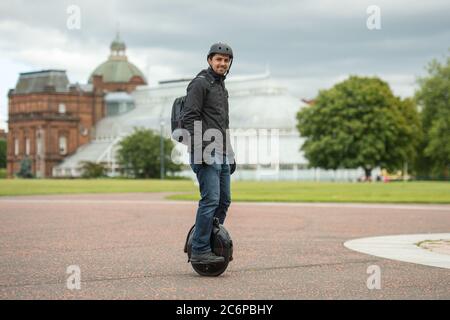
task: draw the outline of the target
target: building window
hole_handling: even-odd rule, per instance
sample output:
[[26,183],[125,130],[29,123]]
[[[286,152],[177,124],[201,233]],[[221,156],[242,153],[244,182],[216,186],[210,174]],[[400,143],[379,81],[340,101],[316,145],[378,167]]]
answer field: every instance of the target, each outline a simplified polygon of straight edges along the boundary
[[25,141],[25,146],[26,148],[25,153],[26,155],[30,155],[30,138],[27,137]]
[[64,114],[66,112],[66,108],[65,104],[61,103],[60,102],[59,107],[58,109],[59,113]]
[[14,143],[14,153],[16,157],[19,153],[19,139],[17,138],[15,138]]
[[59,146],[60,154],[63,155],[67,154],[67,138],[64,136],[60,136],[59,139]]
[[80,132],[82,136],[86,136],[88,133],[88,128],[84,127],[83,123],[82,125],[81,123],[79,127],[80,131]]
[[42,156],[43,154],[42,136],[39,130],[37,130],[36,137],[36,154]]

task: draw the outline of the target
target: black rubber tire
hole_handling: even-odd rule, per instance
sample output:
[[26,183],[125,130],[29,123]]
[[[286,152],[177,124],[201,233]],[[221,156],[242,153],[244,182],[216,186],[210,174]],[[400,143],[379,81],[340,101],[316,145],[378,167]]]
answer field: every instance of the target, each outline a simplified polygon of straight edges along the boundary
[[[205,264],[191,263],[193,268],[199,275],[203,276],[216,277],[224,273],[227,268],[229,263],[232,259],[232,241],[230,237],[231,248],[226,251],[225,247],[222,241],[216,241],[214,244],[213,237],[211,239],[211,245],[216,255],[222,256],[226,259],[223,263],[209,264]],[[192,235],[194,231],[195,226],[192,226],[187,236],[184,251],[187,253],[189,261],[191,254],[191,247]],[[228,238],[229,235],[225,228],[221,225],[222,230]]]
[[191,263],[193,268],[199,275],[204,276],[216,277],[220,275],[227,269],[228,265],[228,261],[223,262],[225,263],[220,263],[212,265],[213,264],[199,264]]

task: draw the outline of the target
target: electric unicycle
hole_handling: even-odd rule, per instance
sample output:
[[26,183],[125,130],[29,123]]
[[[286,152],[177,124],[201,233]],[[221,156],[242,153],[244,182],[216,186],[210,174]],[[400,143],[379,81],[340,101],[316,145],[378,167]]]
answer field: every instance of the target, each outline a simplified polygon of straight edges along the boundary
[[[232,253],[233,255],[233,245],[232,240],[228,232],[223,225],[219,224],[219,220],[216,218],[214,218],[212,234],[211,235],[211,249],[216,255],[224,257],[225,261],[221,263],[207,264],[201,264],[191,263],[194,270],[199,274],[203,276],[218,276],[224,272],[228,266],[229,262],[233,260]],[[184,251],[188,256],[188,262],[190,262],[192,243],[193,234],[195,229],[195,224],[188,233],[185,244]]]

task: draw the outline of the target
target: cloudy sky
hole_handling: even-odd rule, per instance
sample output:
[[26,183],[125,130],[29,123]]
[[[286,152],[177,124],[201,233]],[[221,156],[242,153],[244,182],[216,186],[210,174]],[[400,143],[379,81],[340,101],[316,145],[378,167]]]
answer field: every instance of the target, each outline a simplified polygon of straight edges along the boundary
[[[320,0],[283,0],[273,1],[251,0],[230,0],[226,1],[204,0],[189,1],[173,0],[107,0],[70,0],[16,1],[0,2],[0,128],[7,128],[7,91],[15,86],[19,73],[47,69],[65,69],[71,82],[86,83],[90,73],[108,57],[110,44],[114,37],[119,23],[122,40],[126,41],[129,60],[138,66],[148,78],[150,84],[177,77],[191,77],[206,65],[205,55],[213,42],[222,41],[232,45],[235,56],[230,76],[259,74],[269,68],[272,76],[299,98],[313,98],[320,89],[327,88],[351,74],[380,76],[390,84],[395,94],[404,97],[412,95],[416,86],[415,81],[417,77],[425,74],[425,66],[433,58],[442,59],[450,53],[450,0],[415,1],[347,0],[336,1]],[[367,21],[373,12],[367,13],[367,8],[375,4],[380,10],[381,29],[369,30]],[[80,29],[71,29],[66,26],[72,16],[67,10],[73,4],[80,9]]]

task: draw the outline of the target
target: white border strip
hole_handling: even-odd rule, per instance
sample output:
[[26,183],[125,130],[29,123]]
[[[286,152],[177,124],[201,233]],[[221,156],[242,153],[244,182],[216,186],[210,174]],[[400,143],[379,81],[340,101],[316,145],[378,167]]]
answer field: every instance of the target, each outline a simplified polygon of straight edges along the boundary
[[344,246],[351,250],[383,258],[429,266],[450,269],[450,255],[433,252],[429,250],[418,247],[417,245],[420,241],[433,240],[450,239],[450,233],[439,233],[435,234],[423,234],[401,235],[375,237],[356,239],[345,242]]

